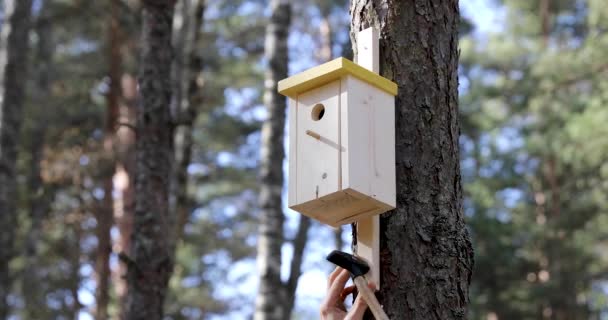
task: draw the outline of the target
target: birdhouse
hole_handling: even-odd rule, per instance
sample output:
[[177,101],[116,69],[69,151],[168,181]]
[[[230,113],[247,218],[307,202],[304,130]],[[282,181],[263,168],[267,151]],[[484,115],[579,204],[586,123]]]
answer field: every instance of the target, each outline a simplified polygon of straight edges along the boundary
[[395,162],[394,97],[397,92],[397,84],[347,59],[339,58],[278,82],[279,92],[289,98],[289,165],[288,206],[294,210],[332,226],[342,225],[394,209],[396,201]]

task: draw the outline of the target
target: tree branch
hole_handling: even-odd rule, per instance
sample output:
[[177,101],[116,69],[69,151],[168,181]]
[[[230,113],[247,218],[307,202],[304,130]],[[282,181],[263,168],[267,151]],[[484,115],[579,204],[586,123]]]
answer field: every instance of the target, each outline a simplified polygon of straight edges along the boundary
[[300,223],[296,235],[293,241],[293,255],[290,267],[290,274],[286,284],[287,292],[287,302],[290,307],[286,310],[293,310],[293,306],[295,301],[295,292],[297,288],[298,279],[301,275],[301,270],[303,259],[303,255],[306,244],[311,223],[311,219],[301,214]]

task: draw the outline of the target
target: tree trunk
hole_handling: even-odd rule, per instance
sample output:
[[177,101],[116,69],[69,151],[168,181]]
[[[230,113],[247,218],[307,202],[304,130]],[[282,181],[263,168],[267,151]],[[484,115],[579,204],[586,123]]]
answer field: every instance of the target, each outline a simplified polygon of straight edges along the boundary
[[331,60],[333,56],[333,42],[332,29],[330,19],[330,13],[328,9],[328,12],[322,12],[322,14],[319,31],[320,31],[320,45],[319,49],[318,60],[322,63],[324,63]]
[[[319,31],[320,31],[320,44],[318,58],[318,63],[324,63],[329,61],[334,57],[333,50],[333,35],[330,18],[331,6],[327,7],[321,7],[321,14],[322,14]],[[338,250],[342,250],[344,243],[342,236],[343,230],[340,225],[333,230],[333,234],[335,243],[335,248]]]
[[[115,136],[117,164],[113,179],[115,191],[117,195],[114,200],[114,220],[120,234],[114,244],[115,251],[128,256],[131,252],[131,238],[133,230],[133,222],[135,203],[134,196],[135,192],[134,187],[136,162],[135,157],[135,145],[136,137],[131,125],[136,122],[137,82],[135,78],[129,74],[123,74],[121,81],[122,102],[120,106],[120,112],[119,123],[124,124],[118,126]],[[118,319],[125,319],[127,288],[125,277],[127,266],[121,262],[112,271],[112,278],[118,302],[117,315]]]
[[298,229],[294,239],[292,242],[293,246],[293,257],[290,266],[290,275],[285,285],[286,291],[285,297],[287,301],[284,319],[290,319],[291,314],[295,306],[296,294],[298,281],[301,274],[301,267],[303,260],[303,256],[308,237],[308,231],[311,225],[311,219],[303,215],[300,215],[300,221]]
[[[68,319],[78,320],[80,311],[83,306],[79,299],[79,291],[81,287],[81,277],[79,273],[82,250],[81,241],[83,237],[83,231],[81,225],[84,218],[84,213],[79,208],[78,211],[73,213],[77,216],[73,221],[68,222],[65,224],[71,225],[66,238],[67,254],[66,261],[69,265],[70,271],[68,272],[69,276],[66,283],[69,290],[72,301],[66,305],[67,309]],[[81,201],[80,208],[84,208],[84,204]],[[79,185],[77,189],[82,189]]]
[[105,164],[102,169],[104,196],[102,203],[96,213],[97,227],[96,234],[98,241],[98,246],[96,254],[96,276],[97,276],[95,317],[99,320],[108,319],[109,289],[110,268],[109,260],[112,249],[112,245],[110,231],[113,224],[114,198],[113,194],[114,190],[113,183],[114,170],[116,166],[115,147],[114,149],[116,124],[118,120],[121,91],[120,79],[121,75],[122,63],[120,48],[118,13],[116,0],[110,1],[110,13],[107,33],[109,77],[109,89],[106,99],[107,100],[105,126],[104,154]]
[[432,2],[421,0],[398,1],[394,0],[354,0],[351,5],[353,47],[356,51],[355,33],[373,25],[380,31],[380,58],[381,74],[399,84],[399,92],[396,98],[396,140],[397,208],[381,216],[381,289],[379,298],[391,319],[465,319],[467,315],[468,291],[473,264],[473,251],[462,213],[462,196],[459,161],[458,84],[458,39],[457,34],[459,18],[458,2],[446,0]]
[[175,43],[174,47],[176,51],[173,69],[173,81],[174,85],[172,107],[173,113],[179,122],[175,132],[175,157],[174,170],[171,181],[171,194],[170,201],[172,214],[176,215],[176,223],[175,238],[173,242],[174,247],[181,237],[191,209],[188,201],[187,190],[188,175],[187,170],[191,160],[192,148],[192,124],[196,117],[201,102],[202,84],[200,80],[202,69],[202,57],[199,53],[205,4],[205,0],[184,0],[179,2],[175,21],[182,20],[181,25],[177,26],[174,31]]
[[[115,129],[115,144],[116,166],[113,178],[114,186],[114,221],[118,231],[118,236],[113,245],[116,252],[129,256],[131,253],[131,240],[133,229],[133,223],[135,207],[135,183],[136,157],[135,152],[136,134],[134,128],[136,124],[136,115],[138,99],[137,84],[136,78],[127,71],[120,76],[120,94],[118,123]],[[126,300],[128,289],[126,278],[127,265],[121,261],[112,269],[112,283],[115,290],[118,303],[115,318],[126,319]],[[133,41],[138,35],[125,33],[119,24],[118,33],[120,37],[120,50],[124,52],[126,50],[135,51]],[[125,17],[126,13],[124,9],[119,11],[120,19]],[[122,72],[128,67],[123,65]],[[131,60],[129,57],[121,60]]]
[[28,33],[30,29],[31,10],[32,0],[6,0],[5,5],[5,17],[10,17],[9,30],[2,30],[2,34],[8,31],[6,45],[6,65],[2,74],[4,90],[0,103],[0,221],[0,280],[0,319],[6,319],[9,313],[9,308],[7,297],[11,289],[12,280],[10,274],[9,263],[13,255],[13,245],[17,219],[16,205],[17,193],[16,168],[17,156],[17,147],[19,143],[19,135],[22,122],[25,85],[27,76],[29,41]]
[[33,126],[29,131],[29,165],[28,188],[29,216],[31,224],[26,236],[25,245],[25,268],[22,280],[26,317],[32,319],[39,319],[43,317],[46,308],[45,293],[40,284],[43,280],[40,274],[39,253],[39,248],[41,244],[42,228],[43,222],[47,215],[53,195],[52,188],[44,183],[42,179],[41,165],[45,143],[45,137],[47,129],[48,118],[46,110],[53,107],[49,102],[51,97],[50,86],[51,69],[55,44],[53,40],[52,26],[40,24],[41,17],[46,17],[46,7],[47,1],[44,1],[36,27],[36,32],[38,36],[37,51],[37,68],[35,91],[32,96],[35,102],[30,105],[31,109],[29,114],[34,115],[35,119]]
[[271,17],[266,29],[265,55],[268,64],[265,76],[265,82],[264,103],[268,112],[268,117],[262,128],[262,138],[259,200],[260,212],[259,231],[257,249],[257,262],[260,279],[259,288],[256,299],[256,307],[254,319],[259,320],[275,319],[279,320],[288,319],[290,311],[286,307],[286,289],[281,279],[281,248],[284,242],[283,226],[284,222],[284,217],[281,198],[284,179],[282,165],[285,155],[283,144],[286,110],[285,99],[277,93],[277,82],[287,77],[288,67],[288,46],[287,42],[291,20],[291,6],[287,0],[274,0],[270,2],[271,10]]
[[172,47],[171,40],[174,0],[145,0],[143,6],[142,53],[139,82],[141,97],[141,106],[138,110],[137,123],[135,198],[134,232],[132,238],[132,257],[121,256],[128,263],[128,302],[126,318],[132,320],[138,319],[159,320],[163,318],[163,304],[166,294],[168,282],[173,266],[173,254],[170,250],[170,237],[175,223],[169,213],[169,188],[173,150],[173,126],[170,110],[171,88],[170,82],[172,58]]
[[104,159],[101,174],[103,181],[104,196],[101,205],[97,208],[95,217],[97,221],[96,232],[97,244],[95,271],[96,275],[96,291],[95,296],[96,300],[95,319],[104,320],[108,318],[110,274],[110,256],[112,251],[111,230],[113,224],[114,200],[113,194],[114,190],[113,183],[113,178],[116,165],[115,146],[115,132],[119,114],[119,103],[121,95],[121,87],[122,59],[120,49],[119,21],[117,0],[111,0],[107,26],[108,66],[109,90],[106,97],[106,107],[105,134],[103,147]]

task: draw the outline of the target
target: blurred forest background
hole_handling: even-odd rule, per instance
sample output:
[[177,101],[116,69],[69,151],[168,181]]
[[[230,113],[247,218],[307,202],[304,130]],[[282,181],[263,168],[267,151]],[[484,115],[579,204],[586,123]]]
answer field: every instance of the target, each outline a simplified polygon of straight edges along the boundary
[[[462,0],[461,4],[460,61],[461,168],[465,194],[464,209],[475,249],[475,268],[471,286],[470,319],[608,319],[608,53],[608,7],[604,0]],[[10,319],[114,319],[123,313],[126,292],[124,254],[128,254],[133,226],[135,116],[140,49],[141,5],[138,0],[3,0],[0,16],[2,25],[0,51],[2,102],[20,106],[2,114],[2,130],[18,129],[14,137],[2,135],[16,150],[16,162],[2,165],[3,171],[14,170],[15,184],[2,183],[3,195],[14,203],[15,213],[0,206],[0,282],[0,292],[7,301],[0,312]],[[289,63],[289,75],[342,55],[351,59],[348,0],[306,0],[280,5],[278,1],[177,0],[173,24],[174,63],[171,67],[172,110],[179,116],[175,129],[175,152],[170,203],[175,220],[175,264],[165,305],[166,319],[245,319],[253,315],[259,279],[256,273],[256,246],[261,216],[268,210],[285,212],[284,233],[281,237],[282,279],[276,291],[291,297],[292,319],[316,319],[330,266],[323,258],[331,248],[348,248],[350,228],[336,231],[303,218],[285,208],[268,196],[284,184],[284,180],[263,178],[265,171],[283,172],[283,154],[271,150],[283,141],[285,109],[277,110],[272,91],[280,58]],[[288,39],[288,53],[276,45],[279,37]],[[4,83],[5,73],[16,72],[16,81]],[[20,127],[10,123],[21,117]]]

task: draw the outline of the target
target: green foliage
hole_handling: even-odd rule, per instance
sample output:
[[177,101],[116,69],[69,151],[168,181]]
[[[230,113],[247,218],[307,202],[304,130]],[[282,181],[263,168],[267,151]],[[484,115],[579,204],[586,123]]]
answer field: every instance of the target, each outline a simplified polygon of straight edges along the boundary
[[594,1],[548,1],[548,9],[544,12],[542,1],[515,1],[504,1],[506,25],[503,31],[489,35],[485,43],[470,35],[462,40],[462,76],[467,84],[461,99],[464,185],[466,195],[465,206],[476,249],[476,265],[473,279],[471,315],[473,319],[489,319],[496,315],[498,319],[589,319],[602,317],[606,309],[604,287],[608,262],[602,251],[606,245],[606,219],[608,186],[605,181],[608,146],[605,124],[608,118],[605,106],[607,76],[605,67],[608,63],[605,54],[607,37],[598,19],[608,12]]

